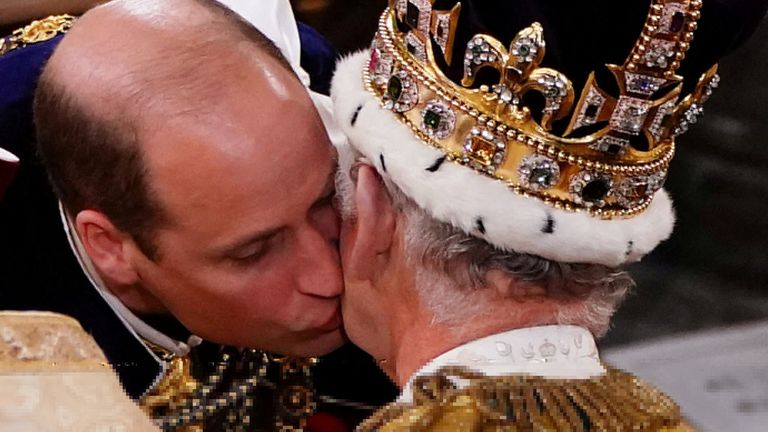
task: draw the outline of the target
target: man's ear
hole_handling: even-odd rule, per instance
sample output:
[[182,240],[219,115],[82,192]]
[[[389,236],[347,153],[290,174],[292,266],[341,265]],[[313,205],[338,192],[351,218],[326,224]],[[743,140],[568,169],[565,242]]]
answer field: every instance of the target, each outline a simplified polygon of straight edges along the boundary
[[131,262],[129,249],[134,247],[130,236],[116,228],[105,214],[93,210],[83,210],[76,215],[75,223],[76,229],[86,252],[100,273],[110,285],[120,285],[125,286],[132,285],[138,282],[138,275]]
[[382,266],[386,265],[395,232],[396,216],[391,199],[379,175],[373,167],[364,164],[358,169],[355,191],[356,218],[348,269],[353,273],[350,275],[360,280],[371,280]]

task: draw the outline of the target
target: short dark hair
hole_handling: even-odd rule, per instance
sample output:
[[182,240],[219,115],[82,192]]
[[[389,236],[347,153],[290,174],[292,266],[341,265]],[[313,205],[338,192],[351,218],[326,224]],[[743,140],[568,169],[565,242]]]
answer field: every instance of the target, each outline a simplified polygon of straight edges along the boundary
[[[158,248],[154,238],[156,229],[171,222],[148,182],[149,175],[140,144],[141,108],[128,113],[97,115],[91,105],[78,98],[76,91],[61,78],[55,67],[46,67],[41,76],[35,96],[34,111],[39,155],[44,164],[53,187],[67,212],[73,216],[85,209],[95,209],[106,215],[117,228],[131,236],[145,255],[154,260],[158,255]],[[212,0],[189,0],[204,7],[215,18],[204,31],[220,32],[222,25],[228,27],[231,42],[248,41],[293,73],[291,66],[274,43],[241,17],[224,6]],[[187,61],[191,58],[198,62],[208,61],[210,56],[199,55],[195,43],[179,47],[167,56],[153,60],[170,64]],[[162,77],[147,77],[147,85],[163,85]]]

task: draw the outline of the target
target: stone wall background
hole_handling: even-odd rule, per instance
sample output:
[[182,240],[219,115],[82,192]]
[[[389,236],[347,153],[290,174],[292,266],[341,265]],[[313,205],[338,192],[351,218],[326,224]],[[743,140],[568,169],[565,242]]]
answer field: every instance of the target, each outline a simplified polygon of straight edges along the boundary
[[[748,321],[768,318],[768,135],[768,25],[765,20],[749,43],[721,62],[722,85],[705,107],[705,118],[679,141],[678,154],[673,162],[667,187],[675,201],[678,213],[678,221],[674,235],[641,263],[629,267],[638,282],[638,288],[616,315],[613,329],[602,342],[606,347],[683,332],[732,325]],[[371,40],[378,15],[387,2],[383,0],[293,0],[299,18],[317,29],[327,37],[344,53],[366,47]]]

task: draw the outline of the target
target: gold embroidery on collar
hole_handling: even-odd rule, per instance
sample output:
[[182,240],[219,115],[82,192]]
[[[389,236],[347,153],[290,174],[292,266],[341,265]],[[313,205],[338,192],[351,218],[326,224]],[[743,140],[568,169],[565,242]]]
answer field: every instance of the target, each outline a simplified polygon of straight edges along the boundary
[[[459,367],[444,367],[434,374],[417,378],[414,382],[414,403],[410,405],[394,403],[382,409],[358,427],[360,432],[430,431],[569,431],[573,432],[618,430],[671,431],[684,427],[679,408],[668,396],[628,373],[607,367],[607,374],[590,379],[556,379],[519,375],[491,377]],[[469,381],[470,385],[461,389],[456,388],[451,377]]]

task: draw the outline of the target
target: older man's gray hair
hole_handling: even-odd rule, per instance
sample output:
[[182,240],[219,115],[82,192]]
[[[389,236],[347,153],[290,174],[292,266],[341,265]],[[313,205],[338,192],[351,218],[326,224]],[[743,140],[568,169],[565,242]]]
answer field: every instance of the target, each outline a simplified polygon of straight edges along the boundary
[[[544,290],[546,296],[556,301],[558,305],[556,315],[540,317],[540,322],[532,322],[528,325],[565,324],[584,326],[598,337],[607,333],[611,316],[635,284],[627,272],[600,265],[562,263],[527,254],[501,250],[479,238],[433,218],[410,199],[394,184],[385,177],[384,182],[395,206],[401,211],[404,222],[404,240],[407,256],[416,273],[416,286],[422,300],[434,315],[434,321],[455,326],[459,331],[461,322],[482,313],[487,306],[472,293],[487,286],[486,277],[490,270],[500,271],[522,284],[531,284]],[[337,190],[343,219],[356,217],[353,179],[361,164],[371,164],[352,147],[339,149],[339,171],[337,177]],[[519,310],[510,310],[511,315]]]

